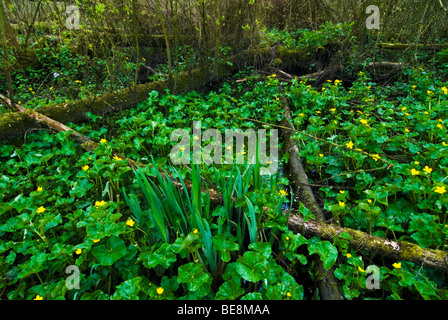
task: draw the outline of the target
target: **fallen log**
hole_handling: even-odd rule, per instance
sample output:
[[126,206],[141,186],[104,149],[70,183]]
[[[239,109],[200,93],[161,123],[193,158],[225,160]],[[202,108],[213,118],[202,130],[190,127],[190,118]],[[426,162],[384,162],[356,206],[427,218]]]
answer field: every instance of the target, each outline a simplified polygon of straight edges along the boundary
[[[324,215],[317,202],[310,186],[308,178],[299,155],[299,150],[296,142],[292,139],[294,134],[294,127],[292,124],[291,112],[286,98],[283,94],[280,100],[284,109],[284,116],[282,120],[281,125],[286,128],[290,128],[290,130],[283,129],[284,142],[285,146],[285,150],[289,155],[288,165],[289,173],[289,181],[293,188],[294,194],[304,205],[308,209],[313,213],[317,220],[324,221]],[[339,289],[337,280],[335,278],[333,269],[327,270],[324,268],[322,260],[316,256],[315,262],[318,278],[318,285],[322,300],[343,300],[343,297]],[[278,87],[283,91],[281,86]]]
[[[67,132],[69,137],[78,143],[85,151],[93,152],[100,144],[83,135],[75,131],[69,127],[57,121],[39,113],[34,110],[26,108],[20,105],[11,102],[11,100],[0,94],[0,99],[4,101],[11,109],[17,112],[12,114],[19,114],[27,118],[29,121],[45,125],[58,132]],[[111,157],[116,157],[126,161],[131,169],[143,168],[148,165],[137,162],[118,153],[113,153]],[[210,195],[210,199],[215,202],[219,201],[219,196],[214,185],[206,179],[201,176],[202,180],[211,185],[215,189],[208,189]],[[177,179],[165,174],[162,170],[159,170],[160,174],[165,178],[171,180],[176,187],[183,188],[182,183],[177,181]],[[188,190],[191,190],[192,183],[186,180],[185,185]],[[203,194],[207,192],[207,188],[203,186],[202,190]],[[186,167],[191,170],[187,165]]]
[[373,236],[361,231],[343,227],[332,224],[328,224],[314,220],[307,220],[306,222],[302,216],[292,214],[289,218],[288,225],[291,230],[304,236],[309,237],[317,236],[323,239],[331,241],[335,240],[335,237],[346,231],[353,239],[349,240],[349,245],[359,250],[365,250],[374,252],[383,256],[397,260],[409,261],[418,265],[441,269],[448,271],[448,253],[444,251],[423,248],[415,244],[403,241],[394,241],[383,238]]
[[433,44],[413,43],[380,43],[379,46],[384,49],[401,50],[403,50],[409,48],[430,49],[438,49],[443,48],[448,46],[447,44]]
[[[267,63],[276,57],[285,60],[303,53],[297,50],[291,52],[287,50],[268,47],[263,48],[251,49],[236,55],[229,59],[231,63],[224,62],[219,64],[214,72],[204,69],[199,68],[181,73],[179,75],[159,81],[142,84],[116,91],[67,103],[44,106],[36,109],[37,112],[59,122],[64,123],[70,122],[77,123],[88,121],[87,112],[97,115],[103,116],[136,107],[141,102],[147,99],[150,92],[155,90],[163,94],[167,88],[173,93],[180,93],[202,88],[212,82],[216,81],[249,65],[254,65]],[[27,130],[36,126],[23,114],[5,113],[0,116],[0,141],[22,136]],[[307,60],[302,60],[302,63],[307,64]]]

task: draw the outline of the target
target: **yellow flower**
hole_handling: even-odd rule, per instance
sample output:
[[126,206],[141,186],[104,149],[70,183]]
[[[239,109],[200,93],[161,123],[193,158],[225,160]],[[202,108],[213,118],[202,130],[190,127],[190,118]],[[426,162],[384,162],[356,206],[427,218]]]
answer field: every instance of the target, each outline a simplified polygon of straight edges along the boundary
[[281,190],[278,192],[282,195],[287,196],[288,194],[285,190]]
[[341,201],[339,201],[339,206],[344,207],[345,207],[345,202]]
[[444,94],[448,94],[448,88],[444,86],[444,87],[441,88]]
[[105,143],[108,141],[106,139],[102,139],[101,138],[100,143]]
[[43,213],[46,209],[42,206],[37,209],[37,213]]
[[74,252],[78,255],[80,255],[82,253],[82,249],[78,249]]
[[36,297],[32,300],[43,300],[43,297],[39,296],[41,295],[36,295]]
[[372,200],[371,199],[367,199],[368,204],[369,203],[372,203]]
[[105,205],[107,203],[104,201],[96,201],[95,204],[96,207],[100,207]]
[[198,136],[194,136],[194,140],[199,140],[199,137]]
[[406,128],[403,130],[407,133],[409,133],[411,131],[407,128]]
[[289,239],[289,236],[286,236],[285,239],[287,241],[289,241],[290,237]]
[[301,117],[304,117],[304,113],[299,113],[300,118]]
[[330,109],[331,112],[335,112],[336,110],[336,108],[334,108]]
[[38,192],[42,192],[43,190],[43,189],[40,185],[37,189]]
[[317,112],[316,110],[316,114],[320,114],[322,112],[318,110]]
[[361,272],[365,272],[365,270],[358,266],[358,270]]
[[89,166],[87,165],[83,166],[82,169],[83,171],[87,171],[89,168]]
[[287,297],[291,297],[291,293],[289,292],[286,293]]
[[419,165],[420,163],[417,161],[414,162],[415,165]]
[[424,171],[430,174],[433,170],[433,169],[427,166],[425,166],[423,170]]
[[442,187],[437,186],[434,191],[435,192],[441,194],[445,193],[446,191],[446,190],[445,186],[440,186]]
[[412,89],[416,89],[416,85],[412,85]]
[[414,175],[419,175],[420,171],[419,171],[414,168],[411,169],[411,174]]
[[368,120],[364,119],[362,119],[359,121],[363,124],[367,125],[368,124]]
[[444,146],[448,146],[448,144],[446,142],[442,142],[443,147]]
[[400,269],[401,267],[401,263],[394,263],[393,266],[395,268]]
[[434,94],[433,93],[433,91],[429,90],[427,90],[427,94],[430,95]]
[[404,111],[408,108],[406,107],[402,107],[401,110]]
[[156,289],[157,292],[160,296],[164,291],[165,290],[161,287],[160,287]]
[[443,129],[443,125],[439,123],[438,125],[437,123],[437,127],[440,129]]
[[134,220],[130,218],[130,219],[127,220],[126,225],[131,226],[129,227],[134,227],[132,226],[136,223],[135,222]]
[[198,232],[197,228],[196,230],[195,228],[193,231],[193,234],[197,234]]
[[345,144],[347,148],[352,149],[354,145],[352,141],[349,142]]
[[377,161],[382,158],[377,154],[373,154],[375,155],[372,155],[372,158],[376,161]]
[[319,157],[323,157],[325,155],[323,154],[319,154]]
[[340,190],[339,193],[341,194],[345,194],[345,191],[344,190]]
[[75,82],[81,84],[83,82],[79,80],[75,80]]
[[114,156],[113,159],[118,161],[123,159],[119,158],[121,157],[116,156]]
[[347,258],[351,258],[352,256],[349,252],[346,256]]
[[272,78],[276,77],[276,74],[271,74],[273,75],[268,76],[268,78]]
[[97,243],[101,240],[99,239],[94,239],[93,242],[95,243]]
[[340,83],[342,83],[342,81],[337,79],[333,82],[337,85]]

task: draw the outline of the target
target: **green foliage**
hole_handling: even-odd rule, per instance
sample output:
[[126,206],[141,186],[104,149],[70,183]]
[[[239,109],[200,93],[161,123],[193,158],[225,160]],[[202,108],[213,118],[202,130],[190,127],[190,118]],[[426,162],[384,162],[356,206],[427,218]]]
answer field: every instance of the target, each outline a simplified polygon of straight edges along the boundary
[[[317,278],[312,257],[320,259],[327,270],[333,269],[343,295],[348,299],[446,299],[446,276],[438,271],[403,261],[397,261],[375,256],[349,245],[350,235],[342,233],[332,242],[316,237],[309,239],[288,230],[287,223],[292,204],[308,219],[313,219],[313,214],[300,203],[293,203],[289,183],[282,170],[272,176],[260,176],[261,164],[192,165],[191,170],[181,166],[173,167],[167,159],[176,142],[169,139],[175,129],[192,128],[193,121],[201,120],[203,129],[259,129],[258,123],[244,119],[249,118],[276,125],[283,119],[277,78],[271,76],[263,82],[249,77],[247,83],[228,82],[215,92],[205,93],[192,92],[181,95],[152,93],[137,107],[106,119],[90,114],[91,121],[86,124],[69,126],[95,140],[105,139],[94,152],[83,152],[65,133],[52,134],[46,131],[33,132],[27,135],[27,143],[19,146],[7,143],[0,146],[0,237],[0,270],[2,278],[0,290],[7,299],[33,299],[38,295],[48,299],[309,299],[314,296],[302,286]],[[364,71],[350,84],[331,80],[318,89],[296,80],[283,85],[292,110],[295,135],[312,184],[322,185],[315,189],[326,215],[336,223],[382,237],[412,242],[426,248],[445,250],[447,242],[447,151],[447,84],[427,70],[406,70],[409,82],[402,81],[386,86],[377,86]],[[81,273],[81,289],[69,290],[65,287],[65,268],[70,265],[79,266]],[[373,265],[379,268],[380,289],[374,290],[365,286]],[[113,158],[114,151],[147,165],[133,171],[125,161]],[[279,165],[282,169],[289,156],[282,153]],[[210,182],[216,187],[217,195],[212,195]]]

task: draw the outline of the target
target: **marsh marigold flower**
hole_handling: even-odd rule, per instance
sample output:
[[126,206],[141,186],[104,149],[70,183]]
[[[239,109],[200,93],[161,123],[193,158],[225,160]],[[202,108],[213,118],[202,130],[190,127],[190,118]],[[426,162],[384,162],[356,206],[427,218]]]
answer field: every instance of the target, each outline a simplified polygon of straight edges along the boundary
[[278,192],[282,195],[287,196],[288,194],[285,190],[281,190]]
[[345,207],[345,202],[341,201],[339,201],[339,206],[344,207]]
[[427,166],[425,166],[423,170],[424,171],[430,174],[431,172],[432,174],[433,169]]
[[395,263],[394,262],[393,267],[398,269],[401,268],[401,263]]
[[40,185],[37,189],[38,192],[42,192],[43,190],[43,189]]
[[43,213],[46,209],[42,206],[37,209],[37,213]]
[[36,295],[36,297],[32,300],[43,300],[43,297],[39,296],[41,295]]
[[89,166],[87,165],[83,166],[82,169],[83,171],[87,171],[89,168]]
[[82,253],[82,249],[78,249],[74,252],[78,255],[80,255]]
[[107,203],[104,201],[96,201],[95,204],[96,207],[100,207],[105,205]]
[[446,190],[445,186],[440,186],[442,187],[437,186],[434,191],[435,192],[441,194],[445,193],[446,191]]
[[411,169],[411,174],[414,175],[419,175],[420,171],[419,171],[414,168]]
[[352,149],[354,147],[354,143],[351,141],[345,144],[347,148]]
[[107,143],[107,140],[106,139],[102,139],[101,138],[100,143]]
[[156,289],[157,292],[160,296],[164,291],[165,290],[161,287],[160,287]]
[[131,227],[133,227],[133,226],[135,223],[136,222],[132,219],[128,219],[126,223],[126,225],[127,225]]

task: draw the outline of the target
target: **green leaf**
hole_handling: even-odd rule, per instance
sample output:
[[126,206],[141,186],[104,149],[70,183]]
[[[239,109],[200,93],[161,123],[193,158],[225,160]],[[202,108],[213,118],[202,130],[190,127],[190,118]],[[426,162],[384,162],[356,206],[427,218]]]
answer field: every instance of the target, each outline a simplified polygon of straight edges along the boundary
[[220,286],[215,298],[218,300],[234,300],[245,293],[245,291],[240,285],[240,281],[242,280],[233,278],[225,282]]
[[251,250],[260,253],[264,258],[268,259],[271,255],[272,252],[271,245],[269,242],[255,242],[257,243],[252,243],[247,247]]
[[326,270],[328,270],[335,264],[338,254],[337,248],[328,241],[321,241],[316,243],[308,245],[309,254],[311,255],[312,254],[317,253],[320,257],[323,262],[323,265]]
[[138,294],[140,291],[140,283],[142,280],[142,278],[138,277],[131,279],[124,282],[117,286],[115,292],[111,298],[113,300],[138,300]]
[[259,281],[264,278],[269,271],[268,268],[268,263],[265,257],[259,253],[250,251],[246,251],[241,258],[238,259],[236,265],[236,269],[239,275],[244,279],[248,281],[255,282]]
[[170,244],[164,243],[154,252],[145,252],[140,255],[139,260],[143,260],[144,265],[149,268],[153,268],[157,266],[157,265],[161,265],[165,270],[173,263],[177,260],[176,256],[173,252]]
[[112,265],[114,262],[123,257],[126,253],[126,247],[123,240],[116,236],[112,236],[107,240],[107,244],[94,247],[91,251],[101,265],[106,266]]
[[208,273],[204,272],[203,265],[196,263],[192,262],[187,264],[183,265],[178,268],[178,277],[177,279],[179,283],[185,283],[189,291],[194,291],[198,290],[201,286],[205,285],[206,286],[210,286],[212,278]]
[[92,186],[93,188],[93,184],[88,181],[88,179],[81,179],[83,180],[76,181],[72,183],[72,190],[69,191],[70,196],[82,197],[85,196],[90,189]]
[[222,234],[218,234],[217,236],[213,237],[213,245],[216,250],[220,253],[221,260],[225,262],[229,262],[230,260],[230,251],[235,251],[239,250],[239,245],[235,242],[231,240],[228,239],[226,235]]
[[28,276],[29,275],[42,271],[45,267],[45,264],[47,260],[49,254],[45,253],[39,253],[35,254],[28,260],[23,264],[21,265],[20,266],[22,270],[19,274],[18,277],[20,279]]

